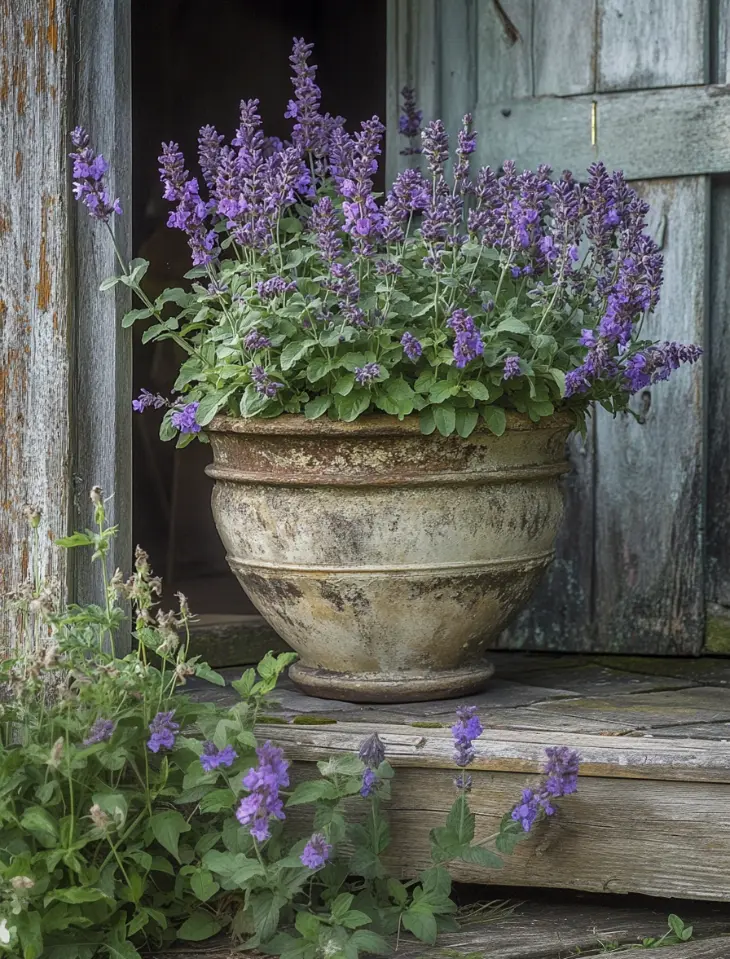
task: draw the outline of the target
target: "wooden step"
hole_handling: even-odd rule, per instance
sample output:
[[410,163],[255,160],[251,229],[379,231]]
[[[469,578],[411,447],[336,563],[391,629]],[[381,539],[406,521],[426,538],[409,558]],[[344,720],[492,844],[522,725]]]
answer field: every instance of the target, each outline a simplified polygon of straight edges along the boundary
[[[463,918],[461,931],[442,935],[435,946],[429,947],[406,936],[398,944],[396,959],[563,959],[607,955],[636,955],[633,948],[649,936],[658,939],[667,932],[667,912],[657,908],[616,906],[577,902],[561,903],[529,902],[518,905],[513,911],[497,909],[488,921]],[[693,939],[688,943],[664,946],[656,954],[659,959],[730,959],[730,918],[720,910],[684,903],[679,913],[685,922],[693,925]],[[201,944],[179,947],[172,953],[161,953],[151,959],[247,959],[258,959],[261,953],[236,951],[229,942],[218,942],[211,945]],[[625,946],[628,950],[614,951],[618,946]]]
[[[493,834],[503,813],[515,803],[523,787],[536,780],[546,746],[566,744],[580,751],[582,763],[578,794],[562,800],[559,815],[539,825],[497,874],[464,862],[453,866],[454,878],[466,882],[730,901],[730,661],[721,659],[679,660],[589,658],[495,653],[498,674],[483,694],[460,701],[477,706],[486,730],[478,741],[470,803],[477,816],[477,836]],[[393,838],[389,865],[396,875],[410,877],[429,864],[429,829],[442,823],[454,797],[451,728],[457,701],[381,706],[355,705],[307,697],[286,681],[275,693],[257,735],[278,742],[305,776],[316,760],[357,749],[364,738],[377,729],[396,772],[392,801],[386,805]],[[235,702],[235,692],[208,686],[195,694]],[[296,807],[292,819],[312,817],[307,807]],[[241,670],[223,670],[233,679]]]

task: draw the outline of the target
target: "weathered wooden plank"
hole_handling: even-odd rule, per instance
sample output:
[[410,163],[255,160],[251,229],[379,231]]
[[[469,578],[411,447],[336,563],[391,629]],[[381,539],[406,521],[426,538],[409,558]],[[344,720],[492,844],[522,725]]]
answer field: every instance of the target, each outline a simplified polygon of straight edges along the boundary
[[[702,517],[703,367],[699,364],[676,372],[671,381],[637,395],[630,401],[640,420],[625,415],[614,420],[600,410],[597,415],[596,558],[595,608],[597,649],[685,653],[700,652],[704,637],[703,559]],[[666,220],[664,249],[665,279],[659,311],[647,320],[646,334],[657,339],[703,344],[705,307],[708,210],[708,181],[702,177],[645,184],[641,192],[650,204],[655,217]],[[681,410],[681,430],[677,422]]]
[[[449,957],[469,959],[484,956],[490,959],[565,959],[569,955],[592,955],[602,944],[637,944],[647,937],[659,938],[667,929],[666,912],[644,907],[608,907],[602,902],[576,902],[569,900],[559,904],[536,902],[522,903],[503,916],[496,915],[485,922],[464,917],[462,927],[458,932],[441,935],[435,947],[428,947],[406,934],[401,935],[397,955],[410,959],[445,959]],[[694,925],[695,936],[714,937],[675,947],[666,947],[661,954],[669,959],[723,959],[724,952],[711,953],[706,950],[712,945],[716,949],[727,940],[714,938],[726,930],[726,921],[704,909],[687,905],[689,910],[682,908],[682,919]],[[235,950],[232,944],[217,941],[152,954],[150,959],[199,959],[203,955],[215,959],[255,959],[258,954]]]
[[478,18],[478,71],[477,104],[498,104],[505,100],[532,96],[534,85],[532,50],[533,36],[533,11],[535,0],[494,0],[480,3]]
[[593,92],[595,83],[596,37],[596,0],[538,0],[534,7],[533,40],[534,92],[536,96],[568,96]]
[[[111,551],[110,563],[128,572],[132,554],[131,469],[131,330],[121,330],[121,316],[130,306],[129,290],[120,284],[111,293],[98,290],[101,281],[119,270],[107,230],[87,216],[84,208],[76,207],[75,302],[72,421],[74,430],[73,473],[73,525],[77,528],[89,527],[92,515],[88,492],[93,485],[101,486],[108,500],[107,511],[109,522],[120,526]],[[131,119],[131,0],[79,0],[74,23],[75,33],[76,95],[67,123],[84,125],[90,132],[95,148],[109,159],[108,187],[111,195],[120,197],[125,214],[111,222],[123,259],[131,259],[131,190],[132,168]],[[103,603],[103,585],[97,565],[92,566],[88,552],[74,552],[74,597],[77,601]]]
[[730,607],[730,468],[730,417],[726,414],[730,406],[730,384],[728,376],[730,357],[730,285],[727,280],[730,260],[730,176],[716,179],[712,184],[711,205],[710,321],[707,351],[703,360],[708,381],[707,404],[708,451],[707,516],[707,546],[708,600]]
[[[34,0],[0,0],[0,167],[4,184],[0,201],[0,597],[27,576],[29,569],[29,527],[22,508],[28,503],[42,510],[38,563],[44,578],[66,589],[66,555],[52,545],[55,538],[66,534],[69,508],[69,364],[67,344],[70,336],[71,298],[68,235],[66,108],[72,87],[69,18],[74,4],[69,0],[40,5]],[[9,611],[0,609],[0,649],[17,641],[16,625]]]
[[[579,174],[598,156],[611,168],[621,168],[630,180],[726,172],[730,167],[730,87],[708,86],[572,97],[504,100],[497,103],[480,100],[476,114],[476,126],[481,132],[478,148],[479,162],[499,166],[505,157],[513,158],[519,167],[534,168],[540,163],[549,163],[557,170],[568,168]],[[591,112],[594,99],[597,104],[597,152],[591,142]]]
[[477,0],[441,0],[438,26],[440,71],[440,86],[439,97],[441,109],[439,116],[444,122],[452,147],[456,145],[456,136],[465,114],[473,111],[477,96],[479,73],[477,59],[478,55]]
[[[651,780],[589,777],[580,780],[578,793],[561,801],[559,815],[540,824],[497,872],[461,862],[450,862],[450,870],[457,881],[525,887],[578,889],[591,892],[632,893],[662,897],[683,897],[712,900],[730,900],[730,821],[726,814],[730,785],[717,783],[664,782],[660,788]],[[391,828],[392,843],[386,857],[390,869],[399,877],[412,877],[431,863],[429,831],[442,824],[455,798],[454,772],[421,767],[398,768],[392,786],[392,800],[382,808]],[[485,838],[497,832],[503,813],[516,803],[524,787],[534,784],[531,776],[473,770],[470,806],[476,817],[476,839]],[[294,830],[311,823],[311,809],[290,810],[289,820]],[[368,813],[356,800],[348,813],[352,818]],[[306,768],[296,767],[295,776],[307,772]]]
[[599,45],[597,90],[604,91],[692,85],[707,83],[705,48],[710,0],[646,0],[631,3],[624,0],[598,0],[598,19]]
[[[572,733],[569,744],[582,756],[581,773],[585,777],[719,783],[730,783],[730,747],[721,743],[706,741],[665,739],[649,736],[611,736]],[[261,724],[260,733],[263,738],[276,739],[293,759],[312,762],[331,754],[356,751],[366,737],[377,731],[386,745],[388,756],[393,765],[434,769],[447,769],[453,766],[453,745],[449,727],[409,726],[375,722],[338,722],[333,725],[321,726]],[[536,730],[487,727],[484,734],[476,744],[475,770],[537,774],[543,761],[546,746],[565,744],[565,733],[542,729]]]
[[730,82],[730,0],[712,0],[710,7],[710,34],[711,66],[709,82],[723,84]]

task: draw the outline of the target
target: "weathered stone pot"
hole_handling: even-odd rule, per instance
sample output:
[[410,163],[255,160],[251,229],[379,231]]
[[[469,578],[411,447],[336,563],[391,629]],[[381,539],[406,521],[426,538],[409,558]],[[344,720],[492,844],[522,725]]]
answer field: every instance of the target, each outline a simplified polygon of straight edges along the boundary
[[217,418],[208,426],[215,462],[206,470],[215,480],[213,512],[232,570],[262,615],[301,656],[289,675],[310,694],[353,701],[400,702],[467,695],[482,689],[493,670],[483,655],[505,624],[522,607],[553,556],[554,542],[563,515],[559,475],[566,471],[565,443],[571,423],[558,415],[535,424],[515,413],[501,438],[480,428],[467,439],[420,434],[418,421],[375,415],[350,423],[291,416],[268,419]]

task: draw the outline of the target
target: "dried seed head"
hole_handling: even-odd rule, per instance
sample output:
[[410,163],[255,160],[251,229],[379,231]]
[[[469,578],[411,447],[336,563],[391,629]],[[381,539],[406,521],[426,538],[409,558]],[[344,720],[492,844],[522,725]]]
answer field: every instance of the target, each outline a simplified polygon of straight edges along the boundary
[[16,876],[11,879],[11,885],[14,890],[27,890],[32,889],[35,885],[34,880],[26,876]]
[[48,765],[52,768],[58,768],[63,757],[64,751],[64,739],[60,736],[54,744],[51,750],[48,762]]
[[60,656],[58,647],[54,644],[47,647],[43,655],[43,665],[45,669],[50,669],[58,665],[60,661]]
[[90,498],[94,506],[99,506],[103,505],[103,492],[102,488],[98,486],[93,486],[90,491]]
[[110,822],[110,818],[101,808],[97,803],[91,806],[89,813],[91,819],[95,826],[102,829],[107,828]]

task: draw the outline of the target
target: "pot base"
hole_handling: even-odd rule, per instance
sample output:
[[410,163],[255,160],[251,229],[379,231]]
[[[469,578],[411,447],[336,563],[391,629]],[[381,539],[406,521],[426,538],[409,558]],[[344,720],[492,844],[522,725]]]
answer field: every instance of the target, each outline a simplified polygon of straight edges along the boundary
[[292,681],[307,693],[320,698],[354,702],[383,704],[390,703],[403,703],[456,698],[481,692],[494,671],[494,665],[485,661],[479,664],[459,669],[421,673],[414,671],[400,671],[391,678],[382,673],[343,673],[307,666],[297,662],[290,667],[289,674]]

